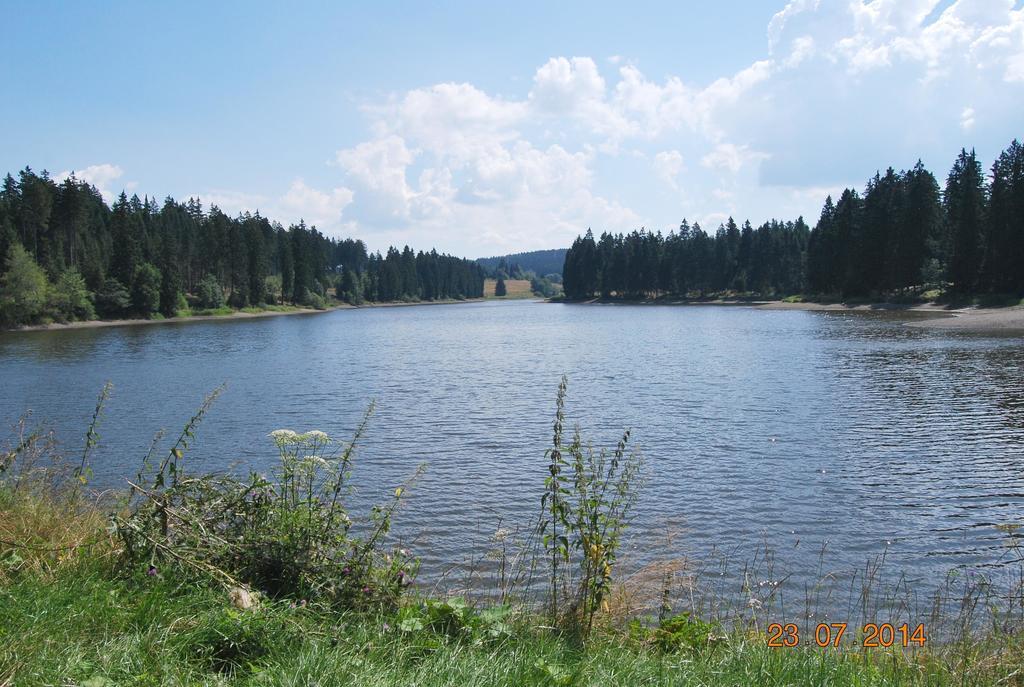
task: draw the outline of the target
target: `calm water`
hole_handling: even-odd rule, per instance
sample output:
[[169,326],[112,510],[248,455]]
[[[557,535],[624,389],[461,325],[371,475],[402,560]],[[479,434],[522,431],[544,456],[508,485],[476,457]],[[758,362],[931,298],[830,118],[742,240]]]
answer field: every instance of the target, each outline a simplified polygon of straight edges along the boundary
[[[1024,522],[1024,346],[1020,339],[908,328],[889,315],[754,310],[736,307],[569,306],[517,301],[443,306],[349,310],[320,315],[68,331],[0,334],[0,418],[9,426],[27,409],[51,422],[69,446],[79,446],[98,391],[107,379],[115,383],[94,461],[98,482],[112,485],[133,474],[157,429],[176,434],[207,391],[226,381],[227,389],[199,430],[196,450],[187,454],[196,468],[266,467],[277,454],[266,435],[275,428],[320,429],[344,437],[372,398],[378,407],[356,469],[362,503],[387,494],[422,461],[429,467],[399,519],[430,575],[484,552],[500,518],[524,523],[535,513],[558,380],[563,371],[570,376],[569,414],[596,443],[609,444],[629,425],[647,461],[649,479],[639,508],[631,557],[639,561],[683,555],[705,558],[712,550],[749,558],[764,541],[770,544],[790,586],[799,589],[818,572],[820,548],[827,545],[826,568],[842,574],[885,552],[887,564],[923,588],[955,566],[991,567],[1011,559],[1001,525]],[[679,533],[669,548],[663,543],[669,531]]]

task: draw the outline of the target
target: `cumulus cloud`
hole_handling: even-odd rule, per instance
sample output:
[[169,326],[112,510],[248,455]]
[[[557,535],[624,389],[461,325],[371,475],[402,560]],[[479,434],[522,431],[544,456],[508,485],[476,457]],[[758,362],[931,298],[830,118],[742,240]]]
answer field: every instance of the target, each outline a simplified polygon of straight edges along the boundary
[[98,190],[107,202],[112,202],[122,189],[131,190],[136,186],[136,182],[126,182],[119,188],[115,186],[115,182],[123,176],[124,172],[120,166],[108,163],[91,165],[79,170],[65,170],[54,176],[55,180],[59,182],[72,176],[93,186]]
[[975,113],[974,108],[968,107],[963,110],[960,119],[960,126],[965,131],[969,131],[974,128],[975,120]]
[[748,146],[729,143],[720,143],[714,149],[702,158],[701,162],[703,166],[714,169],[725,170],[735,175],[746,165],[757,162],[768,157],[766,154],[751,150]]
[[287,216],[299,216],[309,224],[329,229],[339,225],[344,208],[352,202],[353,191],[344,187],[335,188],[328,191],[322,191],[309,186],[300,178],[293,181],[288,190],[281,199],[280,206]]
[[678,189],[677,177],[682,170],[683,164],[683,158],[681,154],[678,150],[660,151],[655,155],[653,165],[656,175],[665,183],[673,189]]

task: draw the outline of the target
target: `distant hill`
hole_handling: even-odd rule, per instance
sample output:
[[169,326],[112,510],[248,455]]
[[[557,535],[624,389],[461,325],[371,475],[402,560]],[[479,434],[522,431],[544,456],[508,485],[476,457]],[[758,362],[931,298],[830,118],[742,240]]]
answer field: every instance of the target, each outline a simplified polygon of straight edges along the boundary
[[540,276],[551,274],[562,274],[565,257],[567,250],[563,248],[519,253],[478,259],[477,262],[493,273],[503,258],[510,267],[514,264],[518,264],[524,271],[531,271]]

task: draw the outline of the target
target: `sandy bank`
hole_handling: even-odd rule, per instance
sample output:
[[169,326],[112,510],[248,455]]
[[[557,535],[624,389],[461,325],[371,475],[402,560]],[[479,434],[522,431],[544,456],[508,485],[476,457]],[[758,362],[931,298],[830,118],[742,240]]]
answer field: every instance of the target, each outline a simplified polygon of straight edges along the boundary
[[854,305],[839,303],[790,302],[783,301],[719,299],[698,301],[663,299],[643,301],[626,301],[594,299],[577,303],[588,305],[601,304],[687,306],[706,306],[710,305],[748,307],[766,310],[790,310],[844,312],[902,312],[913,313],[914,319],[903,324],[913,327],[985,332],[1024,333],[1024,306],[993,308],[970,307],[954,308],[934,303],[912,304],[879,303]]
[[909,312],[915,314],[915,319],[904,324],[911,327],[974,331],[987,331],[1024,332],[1024,306],[1014,306],[998,308],[965,307],[961,308],[952,308],[933,303],[909,305],[883,303],[855,305],[807,303],[767,302],[755,306],[762,309],[783,310],[872,312]]
[[293,315],[310,315],[342,309],[350,309],[451,304],[473,302],[480,302],[484,299],[468,299],[464,300],[446,300],[415,302],[368,303],[358,306],[346,304],[337,304],[322,310],[307,308],[297,308],[292,310],[278,311],[271,310],[256,312],[246,312],[238,311],[223,315],[201,315],[151,320],[139,319],[95,320],[66,323],[55,323],[25,326],[1,331],[21,332],[30,331],[101,328],[106,327],[152,325],[206,321],[221,321]]

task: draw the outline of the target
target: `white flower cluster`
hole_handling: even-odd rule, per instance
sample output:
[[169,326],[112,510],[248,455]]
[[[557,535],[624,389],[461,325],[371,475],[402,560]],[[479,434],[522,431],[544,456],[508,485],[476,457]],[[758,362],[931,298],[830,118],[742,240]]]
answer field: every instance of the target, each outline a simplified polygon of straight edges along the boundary
[[325,445],[330,443],[331,439],[325,432],[318,430],[312,430],[302,434],[297,433],[289,429],[278,429],[270,433],[270,436],[278,447],[282,447],[296,445]]

